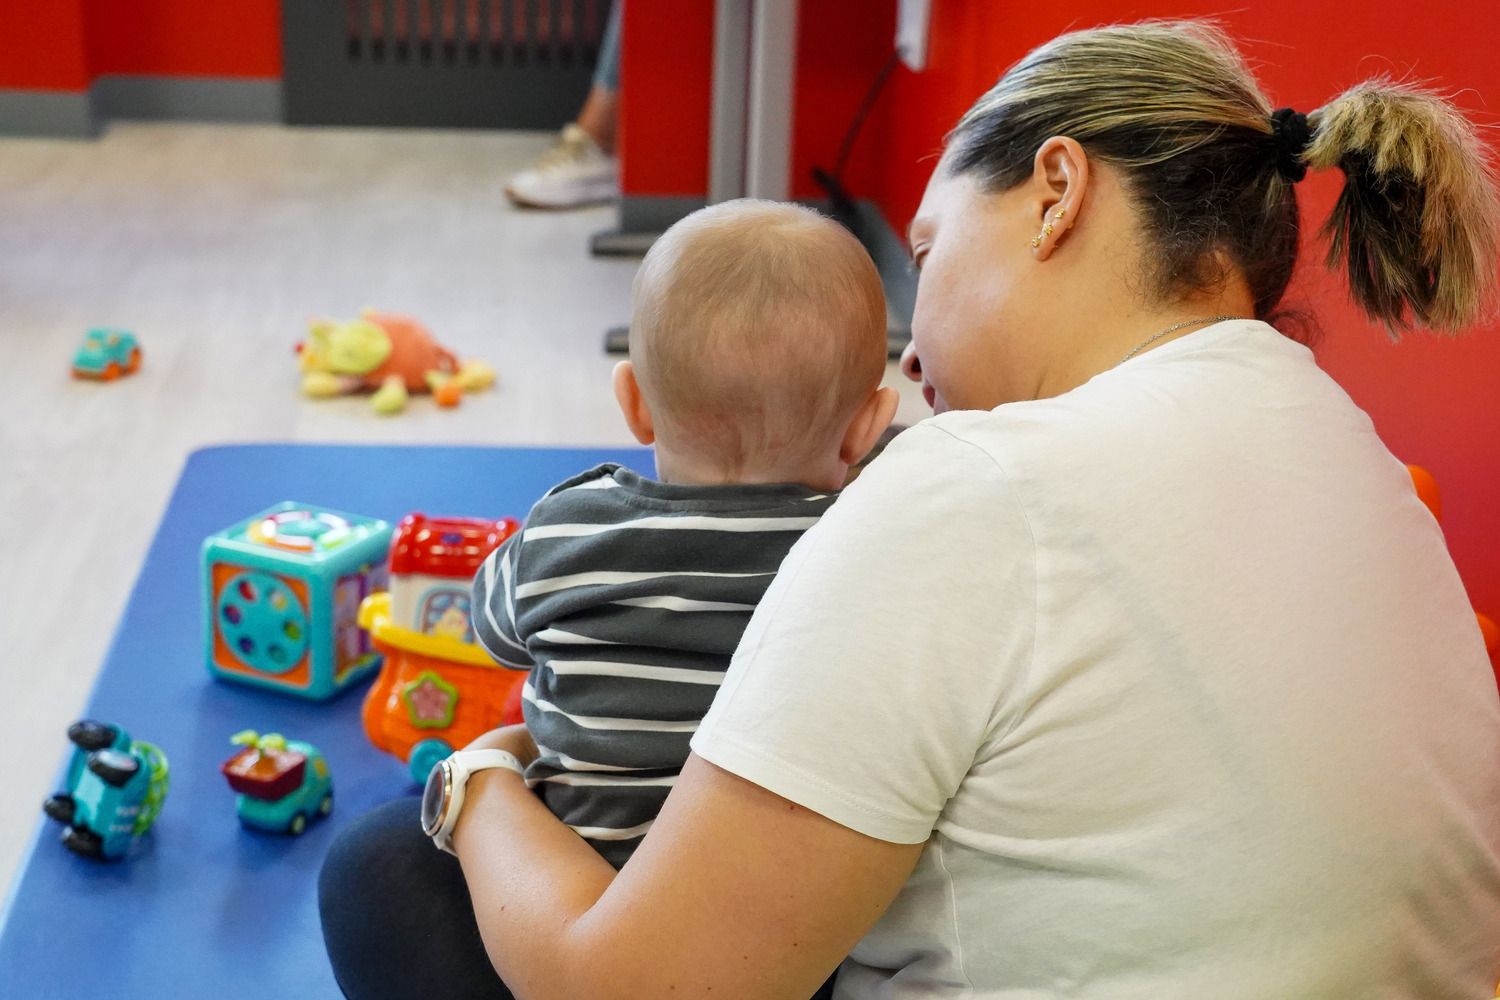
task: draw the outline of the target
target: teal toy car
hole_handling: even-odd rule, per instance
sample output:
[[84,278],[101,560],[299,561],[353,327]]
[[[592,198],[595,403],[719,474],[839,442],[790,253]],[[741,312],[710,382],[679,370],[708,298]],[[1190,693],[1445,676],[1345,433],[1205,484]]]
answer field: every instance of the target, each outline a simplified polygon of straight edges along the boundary
[[112,381],[123,375],[133,374],[139,367],[142,357],[140,345],[134,334],[123,330],[93,329],[87,332],[75,354],[72,366],[73,375],[78,378]]
[[329,815],[333,805],[333,792],[330,772],[324,755],[311,744],[285,738],[275,733],[261,735],[252,730],[246,730],[233,736],[231,741],[242,748],[221,766],[221,772],[237,794],[236,807],[240,822],[247,827],[273,833],[302,834],[312,820]]
[[126,856],[134,844],[151,828],[164,802],[169,786],[167,758],[153,745],[132,739],[121,726],[81,719],[68,728],[68,738],[74,745],[66,776],[66,791],[46,799],[42,808],[49,817],[65,825],[61,838],[65,846],[79,855],[105,860],[117,860]]

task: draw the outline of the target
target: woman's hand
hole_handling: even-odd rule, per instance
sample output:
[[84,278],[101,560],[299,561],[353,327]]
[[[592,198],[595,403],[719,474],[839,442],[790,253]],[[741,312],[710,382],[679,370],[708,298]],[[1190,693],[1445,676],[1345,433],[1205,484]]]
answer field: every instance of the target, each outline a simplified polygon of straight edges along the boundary
[[523,723],[496,728],[483,734],[464,747],[465,750],[498,749],[512,753],[525,765],[532,763],[538,756],[537,747],[527,727]]

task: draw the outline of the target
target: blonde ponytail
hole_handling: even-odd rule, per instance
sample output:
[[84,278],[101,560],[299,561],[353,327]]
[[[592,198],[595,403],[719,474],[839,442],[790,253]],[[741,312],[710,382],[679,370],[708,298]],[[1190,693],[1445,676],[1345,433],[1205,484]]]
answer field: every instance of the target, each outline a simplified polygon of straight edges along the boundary
[[1006,191],[1030,176],[1037,148],[1051,135],[1073,136],[1091,156],[1121,171],[1140,211],[1151,254],[1142,262],[1148,288],[1163,299],[1221,284],[1226,261],[1244,275],[1253,296],[1256,317],[1283,320],[1289,313],[1279,305],[1294,271],[1300,239],[1299,207],[1293,188],[1307,168],[1342,167],[1347,183],[1324,230],[1330,242],[1329,265],[1346,265],[1354,300],[1393,334],[1414,324],[1451,331],[1483,319],[1495,288],[1500,210],[1488,159],[1472,125],[1445,100],[1415,88],[1378,80],[1356,87],[1305,116],[1273,110],[1228,36],[1210,21],[1151,21],[1089,29],[1062,35],[1030,52],[979,99],[949,135],[944,163],[953,175],[973,174],[987,191]]
[[1346,266],[1352,297],[1371,318],[1382,322],[1393,335],[1413,325],[1452,332],[1484,318],[1492,302],[1497,280],[1497,229],[1500,225],[1500,208],[1490,161],[1472,125],[1448,102],[1429,91],[1377,79],[1352,88],[1307,116],[1314,134],[1302,160],[1313,169],[1340,167],[1346,176],[1344,188],[1322,233],[1329,239],[1328,267]]

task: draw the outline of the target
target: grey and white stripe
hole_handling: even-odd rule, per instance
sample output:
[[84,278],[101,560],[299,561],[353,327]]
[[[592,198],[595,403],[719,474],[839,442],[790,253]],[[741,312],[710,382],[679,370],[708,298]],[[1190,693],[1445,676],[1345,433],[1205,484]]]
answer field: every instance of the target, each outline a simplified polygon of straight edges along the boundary
[[618,868],[643,838],[688,756],[690,739],[714,697],[749,618],[791,547],[836,498],[794,484],[689,486],[653,482],[617,466],[602,466],[556,487],[533,508],[524,529],[489,558],[475,578],[474,620],[477,637],[500,663],[530,671],[522,707],[541,754],[526,776],[548,807]]

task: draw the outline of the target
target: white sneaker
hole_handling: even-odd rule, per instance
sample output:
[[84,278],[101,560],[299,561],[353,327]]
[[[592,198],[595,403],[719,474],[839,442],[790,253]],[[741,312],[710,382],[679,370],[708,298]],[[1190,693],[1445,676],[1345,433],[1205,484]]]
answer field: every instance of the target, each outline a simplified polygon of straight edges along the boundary
[[536,208],[572,208],[611,200],[619,196],[618,160],[601,149],[587,132],[575,124],[568,124],[562,129],[558,142],[530,168],[512,177],[505,188],[505,193],[517,205]]

